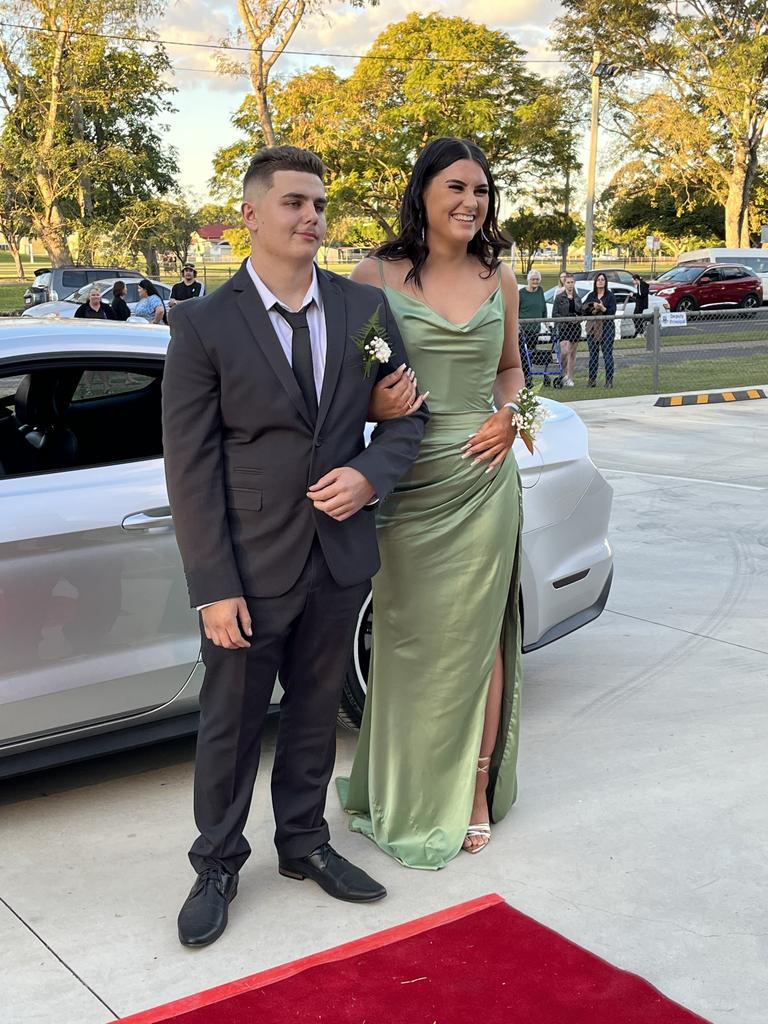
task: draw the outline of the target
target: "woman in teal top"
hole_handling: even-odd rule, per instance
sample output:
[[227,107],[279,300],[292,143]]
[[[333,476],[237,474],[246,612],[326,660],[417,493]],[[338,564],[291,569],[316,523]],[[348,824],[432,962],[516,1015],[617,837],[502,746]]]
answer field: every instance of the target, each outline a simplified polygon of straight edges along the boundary
[[515,799],[521,669],[518,599],[521,511],[519,481],[514,454],[513,402],[523,385],[517,337],[518,290],[512,269],[499,263],[498,253],[509,244],[498,229],[496,191],[485,156],[474,144],[456,139],[437,139],[417,159],[402,205],[400,235],[354,269],[353,279],[384,288],[421,387],[429,391],[430,419],[417,461],[380,508],[377,520],[382,568],[373,580],[374,636],[364,720],[351,777],[339,784],[352,829],[370,836],[386,852],[409,867],[440,869],[463,848],[474,854],[488,844],[491,820],[500,821]]

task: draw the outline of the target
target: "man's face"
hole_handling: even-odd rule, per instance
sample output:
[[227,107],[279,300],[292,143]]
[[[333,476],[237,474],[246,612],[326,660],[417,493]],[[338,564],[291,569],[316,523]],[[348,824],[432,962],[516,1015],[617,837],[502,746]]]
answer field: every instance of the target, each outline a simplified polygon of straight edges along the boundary
[[274,173],[271,186],[267,188],[254,182],[249,183],[241,209],[244,222],[250,233],[254,250],[284,261],[312,262],[324,238],[326,229],[326,197],[323,182],[315,175],[304,172],[281,170]]
[[185,268],[183,271],[183,279],[186,284],[189,285],[194,282],[195,276],[194,271],[189,268]]

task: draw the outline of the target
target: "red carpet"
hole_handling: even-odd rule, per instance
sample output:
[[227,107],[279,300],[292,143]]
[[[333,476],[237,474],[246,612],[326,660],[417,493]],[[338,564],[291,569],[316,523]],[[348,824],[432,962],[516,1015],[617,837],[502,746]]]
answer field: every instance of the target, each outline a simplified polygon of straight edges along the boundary
[[124,1019],[124,1024],[290,1024],[472,1024],[637,1024],[702,1024],[704,1019],[673,1003],[641,978],[618,969],[508,906],[498,895],[489,895],[313,956]]

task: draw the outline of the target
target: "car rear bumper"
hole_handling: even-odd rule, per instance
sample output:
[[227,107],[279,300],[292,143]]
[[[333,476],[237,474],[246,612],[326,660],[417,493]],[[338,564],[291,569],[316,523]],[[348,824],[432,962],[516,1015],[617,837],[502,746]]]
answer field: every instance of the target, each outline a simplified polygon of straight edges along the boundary
[[[525,533],[523,551],[522,585],[524,625],[523,634],[523,651],[535,650],[579,628],[600,615],[608,598],[613,574],[613,554],[607,538],[612,500],[612,489],[589,460],[585,460],[592,468],[591,479],[568,515],[540,529]],[[548,498],[547,505],[558,500],[553,486],[552,495],[538,494],[540,500]],[[573,473],[584,473],[584,462],[573,466]],[[539,487],[546,485],[543,478]]]

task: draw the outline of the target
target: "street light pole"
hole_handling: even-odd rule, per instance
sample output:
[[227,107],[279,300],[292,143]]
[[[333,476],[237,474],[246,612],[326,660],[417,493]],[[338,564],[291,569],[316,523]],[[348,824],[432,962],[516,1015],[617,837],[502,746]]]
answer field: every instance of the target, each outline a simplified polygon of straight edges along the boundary
[[590,146],[588,169],[586,207],[584,263],[584,271],[591,271],[593,267],[593,228],[597,146],[599,111],[599,96],[600,78],[596,73],[596,69],[600,64],[600,51],[595,50],[593,56],[591,87],[592,100]]
[[595,50],[593,54],[591,89],[592,100],[591,123],[590,149],[588,169],[585,233],[584,271],[592,271],[593,264],[594,205],[598,130],[599,118],[599,99],[600,83],[602,78],[609,78],[616,74],[617,67],[609,64],[603,60],[599,51]]

